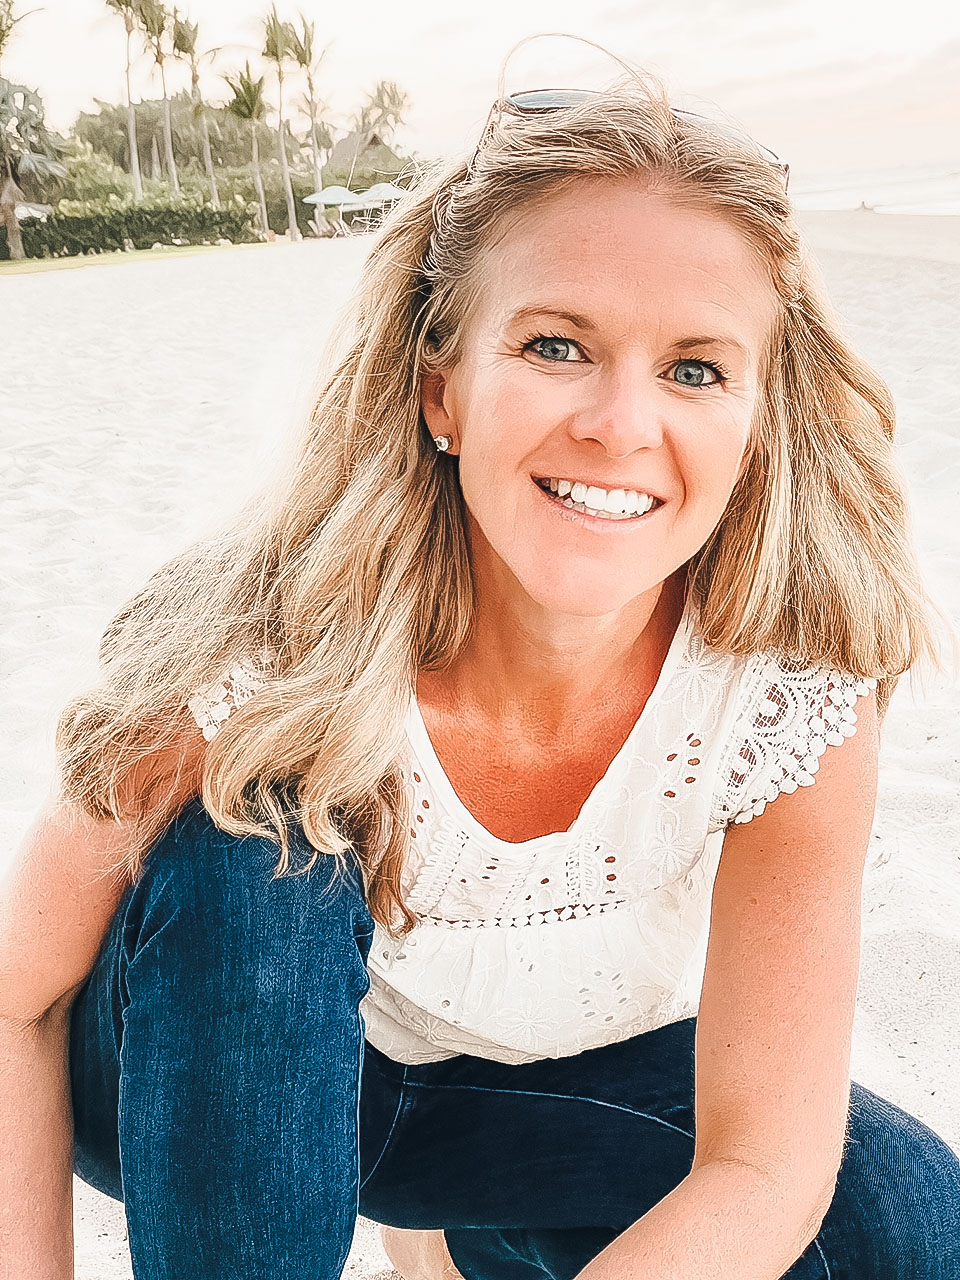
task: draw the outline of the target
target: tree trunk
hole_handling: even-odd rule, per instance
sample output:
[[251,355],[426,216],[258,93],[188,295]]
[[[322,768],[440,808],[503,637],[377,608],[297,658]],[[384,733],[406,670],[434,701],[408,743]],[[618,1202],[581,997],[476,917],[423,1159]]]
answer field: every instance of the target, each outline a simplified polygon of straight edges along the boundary
[[151,162],[152,176],[154,181],[158,181],[162,180],[162,173],[157,136],[154,131],[151,138]]
[[133,31],[133,22],[129,15],[125,15],[127,22],[127,50],[126,81],[128,104],[127,122],[128,142],[130,161],[130,170],[133,183],[135,200],[140,203],[143,199],[143,190],[138,147],[135,112],[132,99],[130,75],[131,63],[131,53],[130,44]]
[[315,191],[321,191],[322,185],[321,168],[319,158],[319,151],[316,133],[316,111],[314,86],[312,74],[308,70],[308,92],[310,111],[310,133],[315,186]]
[[175,198],[180,198],[180,187],[173,149],[171,112],[169,99],[167,93],[163,60],[159,61],[164,107],[164,144],[166,161],[169,178]]
[[19,221],[16,214],[16,204],[23,199],[23,193],[11,176],[5,174],[0,189],[0,220],[6,229],[8,250],[11,260],[22,260],[26,258]]
[[206,171],[211,190],[211,202],[213,209],[221,208],[219,193],[215,175],[210,144],[209,129],[204,106],[200,92],[197,73],[194,66],[193,73],[193,98],[198,116],[200,121],[203,156]]
[[264,189],[261,176],[260,168],[259,145],[257,135],[257,120],[251,120],[252,148],[253,167],[255,187],[260,206],[260,213],[263,233],[266,237],[269,227],[267,209]]
[[282,91],[283,82],[281,73],[278,78],[279,86],[279,132],[281,167],[288,214],[288,236],[291,242],[303,239],[298,227],[296,213],[296,206],[293,193],[286,146]]

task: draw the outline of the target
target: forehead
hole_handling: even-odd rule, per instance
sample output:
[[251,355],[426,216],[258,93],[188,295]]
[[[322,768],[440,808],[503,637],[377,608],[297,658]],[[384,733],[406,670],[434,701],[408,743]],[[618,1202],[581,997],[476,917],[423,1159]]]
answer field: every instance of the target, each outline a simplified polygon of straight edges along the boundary
[[582,181],[518,210],[486,253],[480,267],[475,321],[501,330],[517,311],[540,305],[587,316],[607,332],[632,332],[640,325],[654,340],[659,331],[678,327],[699,335],[721,331],[751,348],[760,348],[776,309],[776,295],[760,253],[738,228],[718,215],[672,203],[667,196],[650,193],[632,180]]

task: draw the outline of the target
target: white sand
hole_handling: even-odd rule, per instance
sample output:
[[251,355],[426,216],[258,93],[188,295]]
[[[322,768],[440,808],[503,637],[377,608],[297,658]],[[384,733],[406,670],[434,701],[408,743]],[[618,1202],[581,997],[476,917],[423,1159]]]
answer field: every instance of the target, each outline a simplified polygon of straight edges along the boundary
[[[5,378],[0,414],[4,480],[0,528],[4,679],[0,703],[0,728],[7,748],[0,769],[0,808],[8,857],[46,793],[52,773],[52,735],[57,710],[92,677],[96,639],[110,614],[162,560],[207,529],[257,485],[278,444],[308,404],[318,353],[369,245],[360,240],[253,247],[165,261],[131,262],[23,276],[0,276]],[[878,816],[865,888],[863,957],[853,1056],[853,1077],[916,1115],[960,1148],[960,1104],[950,1083],[960,1047],[960,689],[942,679],[917,692],[902,680],[885,725]],[[855,345],[889,382],[899,404],[898,456],[910,490],[916,537],[929,587],[955,622],[960,620],[960,537],[956,515],[960,501],[960,219],[812,213],[800,217]],[[80,1280],[116,1280],[130,1275],[121,1207],[77,1182],[77,1274]],[[387,1267],[373,1226],[361,1221],[347,1276],[372,1280]]]

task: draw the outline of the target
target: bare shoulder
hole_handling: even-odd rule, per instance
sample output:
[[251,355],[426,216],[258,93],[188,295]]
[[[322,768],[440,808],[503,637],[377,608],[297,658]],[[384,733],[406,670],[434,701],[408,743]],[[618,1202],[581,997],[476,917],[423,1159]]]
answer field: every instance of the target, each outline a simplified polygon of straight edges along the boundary
[[[69,1001],[90,972],[119,901],[131,881],[121,865],[132,838],[132,824],[92,818],[78,806],[51,794],[37,815],[0,878],[0,1016],[25,1021],[37,1020],[58,1003]],[[148,757],[128,772],[120,789],[124,810],[137,802],[154,805],[172,818],[197,791],[206,744],[194,726],[171,746]]]

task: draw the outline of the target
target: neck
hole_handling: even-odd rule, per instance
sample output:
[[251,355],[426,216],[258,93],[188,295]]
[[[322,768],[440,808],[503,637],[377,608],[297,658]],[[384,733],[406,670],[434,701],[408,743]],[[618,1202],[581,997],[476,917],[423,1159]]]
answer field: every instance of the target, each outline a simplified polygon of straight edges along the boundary
[[478,572],[475,564],[475,624],[468,642],[448,668],[419,674],[417,698],[455,713],[462,723],[469,724],[471,716],[494,722],[505,732],[533,733],[544,741],[573,735],[578,722],[585,727],[641,709],[654,686],[684,609],[684,567],[616,613],[599,617],[559,614],[541,606],[499,574]]

